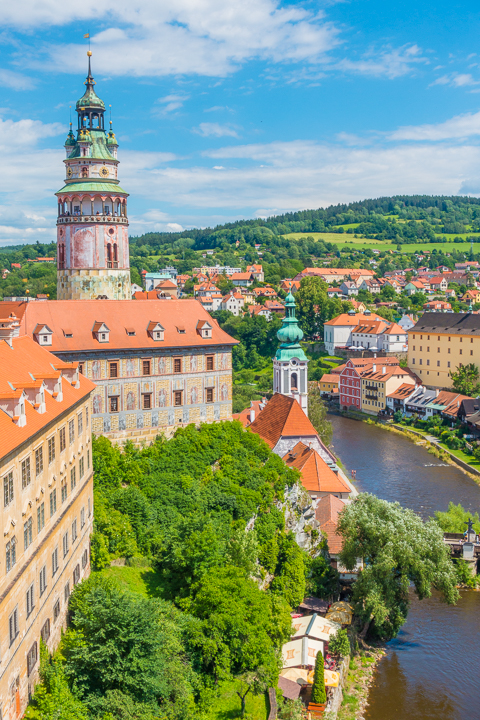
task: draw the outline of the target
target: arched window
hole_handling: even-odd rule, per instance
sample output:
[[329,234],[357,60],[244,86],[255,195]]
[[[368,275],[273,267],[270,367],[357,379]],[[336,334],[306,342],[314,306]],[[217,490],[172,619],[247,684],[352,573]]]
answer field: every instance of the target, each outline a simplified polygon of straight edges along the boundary
[[111,243],[108,243],[107,246],[107,261],[110,262],[112,261],[112,247]]
[[298,384],[297,373],[292,373],[291,378],[291,389],[293,390],[297,390],[298,388]]
[[113,258],[114,262],[118,262],[118,248],[116,243],[114,243],[113,248]]

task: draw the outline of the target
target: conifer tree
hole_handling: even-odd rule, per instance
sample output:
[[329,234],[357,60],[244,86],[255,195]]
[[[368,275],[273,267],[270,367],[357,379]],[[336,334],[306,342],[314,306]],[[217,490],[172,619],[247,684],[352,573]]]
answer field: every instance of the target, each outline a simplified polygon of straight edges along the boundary
[[326,696],[324,674],[324,660],[322,651],[317,652],[315,665],[313,689],[312,694],[312,702],[316,704],[322,704],[326,703]]

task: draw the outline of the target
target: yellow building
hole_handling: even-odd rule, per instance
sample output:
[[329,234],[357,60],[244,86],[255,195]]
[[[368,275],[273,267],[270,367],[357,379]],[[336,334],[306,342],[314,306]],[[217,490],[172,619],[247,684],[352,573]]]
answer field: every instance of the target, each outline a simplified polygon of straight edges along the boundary
[[425,313],[408,333],[408,364],[412,371],[417,374],[425,385],[440,388],[451,388],[452,382],[449,373],[460,365],[473,363],[480,368],[480,315],[471,313]]
[[325,373],[319,382],[320,394],[323,395],[338,395],[338,391],[340,378],[339,374]]
[[378,363],[369,366],[361,372],[361,408],[363,412],[370,414],[377,414],[386,408],[387,404],[386,399],[389,394],[393,392],[405,382],[410,376],[409,372],[398,365],[381,365],[382,358],[378,358]]
[[3,547],[0,557],[0,718],[12,720],[23,713],[38,677],[40,638],[52,650],[57,646],[66,623],[69,596],[74,586],[90,573],[89,546],[93,520],[93,478],[91,444],[90,396],[94,388],[93,383],[79,374],[78,365],[61,361],[28,337],[17,337],[18,323],[15,318],[0,319],[0,481],[2,486],[1,521]]

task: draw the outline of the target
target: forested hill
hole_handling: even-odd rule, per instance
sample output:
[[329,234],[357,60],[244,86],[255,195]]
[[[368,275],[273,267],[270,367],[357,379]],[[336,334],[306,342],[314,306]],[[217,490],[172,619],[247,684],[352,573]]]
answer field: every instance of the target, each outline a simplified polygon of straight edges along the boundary
[[[193,229],[179,233],[148,233],[131,239],[132,244],[158,247],[188,240],[185,246],[196,250],[220,247],[224,244],[243,240],[248,244],[263,244],[270,236],[301,232],[332,232],[356,234],[399,242],[416,242],[420,240],[434,241],[437,234],[459,234],[467,232],[480,232],[480,198],[463,196],[418,196],[384,197],[346,204],[333,205],[323,209],[297,211],[264,219],[242,220],[211,228]],[[357,227],[347,227],[353,224]]]

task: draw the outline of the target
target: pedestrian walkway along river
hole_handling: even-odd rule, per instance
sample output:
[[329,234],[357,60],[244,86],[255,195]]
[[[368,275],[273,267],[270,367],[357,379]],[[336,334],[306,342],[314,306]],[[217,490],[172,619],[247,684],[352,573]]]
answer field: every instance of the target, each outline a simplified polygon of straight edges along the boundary
[[[387,645],[387,655],[381,662],[370,692],[369,707],[365,717],[370,720],[463,720],[467,717],[477,720],[480,716],[480,592],[464,592],[456,608],[447,606],[435,596],[420,602],[413,600],[407,621],[398,637]],[[390,501],[395,501],[418,512],[425,518],[432,516],[435,510],[446,510],[451,500],[474,512],[480,509],[480,487],[457,468],[442,463],[423,448],[396,434],[365,423],[330,415],[333,426],[333,449],[348,470],[356,469],[358,490],[369,492]]]

